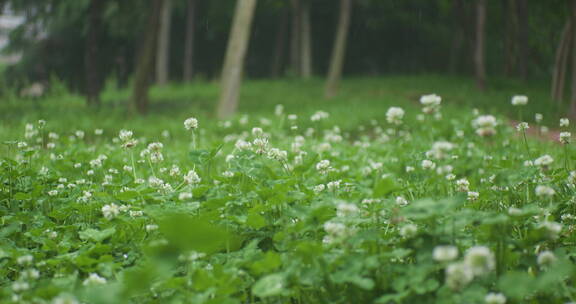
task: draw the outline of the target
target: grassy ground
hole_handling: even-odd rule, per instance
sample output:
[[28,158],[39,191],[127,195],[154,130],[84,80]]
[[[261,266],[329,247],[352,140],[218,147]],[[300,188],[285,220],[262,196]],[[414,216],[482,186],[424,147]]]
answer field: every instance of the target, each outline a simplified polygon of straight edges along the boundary
[[[575,303],[576,176],[573,144],[530,140],[507,123],[523,115],[532,125],[534,112],[543,112],[550,127],[559,125],[544,88],[500,81],[491,84],[491,90],[481,94],[468,79],[431,76],[354,79],[343,82],[340,97],[329,101],[322,99],[322,81],[248,81],[243,88],[240,115],[225,123],[212,118],[218,87],[212,82],[154,88],[149,115],[129,118],[125,112],[128,91],[106,90],[101,111],[88,110],[80,97],[58,93],[38,102],[16,99],[3,101],[1,139],[17,140],[2,146],[9,154],[0,156],[0,303],[232,303],[453,303]],[[442,105],[433,107],[436,114],[424,115],[418,97],[432,92],[443,96]],[[512,108],[509,101],[514,94],[525,94],[532,98],[528,106]],[[312,121],[309,116],[318,110],[330,112],[330,117]],[[276,104],[283,104],[286,112],[273,114]]]
[[[302,114],[308,115],[317,110],[325,110],[341,121],[340,125],[345,128],[364,124],[372,119],[383,120],[386,109],[390,106],[400,106],[409,110],[417,107],[418,97],[424,94],[435,93],[443,97],[444,111],[468,111],[475,107],[486,113],[497,113],[520,121],[517,112],[510,104],[510,97],[517,94],[529,95],[530,100],[522,119],[532,123],[534,113],[543,113],[545,118],[544,122],[552,125],[557,124],[558,118],[563,116],[561,108],[549,100],[547,86],[540,84],[532,84],[528,85],[508,80],[497,80],[489,84],[490,88],[487,92],[479,92],[471,79],[456,77],[423,75],[421,76],[396,76],[373,78],[358,78],[348,79],[343,82],[339,96],[332,100],[324,100],[323,95],[323,79],[314,79],[306,82],[297,80],[252,80],[244,82],[239,112],[257,116],[272,112],[276,104],[284,104],[288,113]],[[125,90],[108,89],[103,93],[104,106],[98,111],[86,108],[83,98],[61,92],[37,101],[9,98],[0,102],[0,139],[9,139],[15,129],[22,128],[26,122],[44,119],[51,122],[60,131],[65,131],[69,128],[111,128],[130,127],[142,132],[160,132],[162,128],[168,128],[174,119],[179,121],[191,115],[195,115],[205,121],[212,121],[212,115],[218,96],[218,84],[213,82],[201,82],[190,84],[174,84],[164,87],[154,87],[151,92],[152,99],[149,116],[128,118],[125,106],[131,91]]]

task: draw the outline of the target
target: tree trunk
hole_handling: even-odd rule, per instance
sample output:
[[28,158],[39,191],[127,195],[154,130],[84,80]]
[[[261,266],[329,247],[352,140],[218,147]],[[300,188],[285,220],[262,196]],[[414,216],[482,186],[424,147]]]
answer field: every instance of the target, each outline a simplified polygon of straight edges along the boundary
[[164,85],[168,82],[169,78],[170,39],[171,27],[172,5],[172,0],[164,0],[161,10],[159,30],[157,42],[158,44],[157,48],[156,65],[156,80],[159,85]]
[[527,80],[529,71],[528,69],[530,56],[529,43],[529,26],[527,0],[517,0],[518,20],[518,56],[518,66],[519,70],[518,71],[520,76],[523,80]]
[[570,20],[568,20],[565,25],[561,34],[556,52],[551,89],[551,98],[559,102],[559,103],[563,100],[564,94],[565,81],[565,77],[567,65],[567,56],[569,52],[571,41],[571,29],[572,25]]
[[183,78],[184,81],[188,82],[192,80],[194,70],[193,69],[194,39],[195,32],[196,14],[196,0],[188,0],[187,5],[186,35],[185,40]]
[[88,9],[88,27],[85,50],[85,74],[87,102],[89,106],[100,107],[100,94],[102,83],[99,67],[99,42],[102,23],[102,14],[105,2],[105,0],[91,0]]
[[238,0],[236,6],[234,18],[232,25],[227,47],[224,65],[222,70],[220,96],[217,112],[218,118],[222,119],[228,117],[234,113],[238,105],[239,94],[243,71],[245,57],[249,41],[253,17],[257,0]]
[[506,14],[504,15],[505,19],[505,33],[504,49],[505,55],[504,72],[506,76],[512,76],[516,68],[516,47],[518,27],[518,19],[516,5],[516,0],[508,0],[504,3],[504,7]]
[[309,79],[312,75],[312,39],[311,34],[310,11],[310,4],[305,0],[301,5],[301,28],[300,26],[301,34],[300,36],[301,40],[301,51],[300,53],[301,57],[300,61],[301,67],[300,66],[301,77],[305,79]]
[[336,95],[341,78],[344,60],[351,13],[352,0],[340,0],[340,11],[336,36],[332,52],[328,76],[325,87],[325,98],[331,98]]
[[142,114],[146,113],[148,106],[148,92],[150,85],[150,76],[154,67],[154,57],[157,44],[160,20],[160,13],[164,0],[151,0],[151,4],[149,14],[141,48],[139,53],[135,70],[133,89],[130,105],[130,112],[133,113],[137,112]]
[[281,74],[285,52],[286,44],[286,38],[288,23],[288,17],[286,11],[284,11],[281,16],[278,26],[277,34],[276,36],[274,53],[271,68],[271,77],[276,78]]
[[448,68],[450,73],[456,73],[458,70],[465,34],[465,18],[464,5],[463,0],[453,0],[452,4],[454,23],[454,35],[452,41],[450,53],[449,66]]
[[571,58],[572,56],[572,75],[571,92],[570,115],[572,118],[576,118],[576,0],[573,0],[572,3],[572,29],[571,33],[572,41]]
[[302,10],[300,8],[300,0],[292,0],[291,3],[292,9],[291,32],[290,55],[290,68],[291,72],[295,75],[300,75],[300,60],[301,58],[300,53],[301,49],[300,44],[302,40],[300,36],[302,32],[300,28],[302,24],[301,19],[301,14]]
[[474,60],[475,68],[475,72],[477,87],[481,90],[485,90],[486,85],[485,83],[486,79],[485,62],[484,47],[485,49],[485,29],[486,9],[486,5],[485,0],[477,0],[476,15],[476,27]]

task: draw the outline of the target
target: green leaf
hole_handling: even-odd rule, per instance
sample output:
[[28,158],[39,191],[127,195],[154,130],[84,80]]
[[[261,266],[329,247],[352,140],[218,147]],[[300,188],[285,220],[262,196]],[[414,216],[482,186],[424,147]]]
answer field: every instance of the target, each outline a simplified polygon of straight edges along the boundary
[[396,183],[392,177],[386,177],[377,181],[374,186],[373,192],[375,197],[382,197],[387,195],[388,194],[400,189],[400,188]]
[[259,214],[258,210],[253,208],[249,211],[248,216],[246,220],[246,224],[251,227],[255,229],[259,229],[265,226],[266,226],[266,220],[263,216]]
[[285,283],[284,274],[276,273],[263,277],[259,280],[253,285],[252,290],[253,294],[259,297],[268,297],[280,295],[284,293],[285,289]]
[[79,237],[83,240],[91,240],[99,242],[101,242],[111,236],[115,233],[116,233],[116,229],[113,227],[103,230],[98,230],[90,228],[79,232]]

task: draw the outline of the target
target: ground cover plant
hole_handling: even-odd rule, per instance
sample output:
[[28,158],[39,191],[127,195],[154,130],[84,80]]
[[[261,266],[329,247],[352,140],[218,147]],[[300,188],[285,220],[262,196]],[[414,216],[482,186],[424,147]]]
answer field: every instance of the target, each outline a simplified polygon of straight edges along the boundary
[[[129,120],[117,125],[83,124],[74,120],[58,120],[54,114],[4,126],[0,202],[0,300],[7,303],[567,303],[576,301],[575,237],[574,233],[576,176],[568,119],[556,120],[537,114],[526,96],[500,95],[492,101],[498,111],[475,110],[470,107],[447,107],[443,93],[410,95],[414,102],[388,100],[379,106],[369,103],[367,115],[350,117],[350,107],[313,103],[302,109],[288,102],[273,109],[258,109],[225,121],[213,122],[201,113],[173,114],[179,119],[151,117],[131,129]],[[545,141],[526,136],[529,129],[547,133],[544,124],[561,132],[556,141]],[[500,112],[510,112],[510,117],[524,122],[513,125]]]

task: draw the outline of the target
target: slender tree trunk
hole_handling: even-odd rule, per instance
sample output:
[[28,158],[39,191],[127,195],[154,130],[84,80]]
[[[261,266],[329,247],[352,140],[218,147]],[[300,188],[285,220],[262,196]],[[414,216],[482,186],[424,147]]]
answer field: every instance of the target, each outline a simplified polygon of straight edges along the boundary
[[143,114],[147,112],[148,106],[148,92],[150,85],[150,76],[154,67],[154,57],[157,44],[160,20],[160,13],[164,0],[151,0],[151,4],[143,41],[138,57],[135,70],[133,89],[130,105],[130,112],[133,113],[137,112]]
[[465,18],[464,5],[463,0],[453,0],[452,4],[454,23],[454,35],[452,41],[450,53],[449,66],[448,68],[450,73],[457,73],[458,67],[460,61],[462,48],[463,46],[465,34]]
[[301,67],[300,69],[302,78],[309,79],[312,75],[312,44],[311,29],[310,10],[310,6],[309,2],[305,1],[301,4],[301,29],[300,27],[301,33],[301,54],[300,52],[301,57],[300,61]]
[[518,14],[518,51],[519,59],[518,64],[519,72],[518,70],[520,76],[523,80],[527,80],[529,71],[528,69],[530,56],[529,43],[529,21],[527,0],[518,0],[517,4]]
[[164,85],[168,82],[169,78],[169,69],[170,47],[171,20],[172,12],[172,0],[164,0],[163,5],[161,9],[160,26],[157,43],[158,43],[157,49],[156,64],[156,80],[159,85]]
[[513,75],[516,68],[516,42],[519,40],[516,38],[518,30],[518,19],[516,5],[516,0],[508,0],[504,3],[505,15],[505,32],[506,30],[504,45],[505,58],[504,71],[505,75],[509,76]]
[[477,0],[476,15],[476,39],[474,57],[475,71],[477,87],[481,90],[485,90],[486,85],[485,83],[486,79],[485,62],[485,30],[486,8],[486,4],[485,0]]
[[300,28],[302,24],[301,19],[301,14],[302,10],[300,8],[301,3],[299,2],[302,0],[291,0],[292,11],[291,30],[290,56],[290,68],[291,72],[295,75],[300,75],[300,60],[301,58],[300,53],[301,49],[300,45],[301,41],[301,34],[302,32]]
[[572,60],[572,75],[571,92],[570,115],[572,118],[576,117],[576,0],[573,0],[571,9],[572,11],[572,32],[571,30],[572,44],[571,54]]
[[187,5],[186,35],[185,40],[184,60],[183,77],[184,81],[188,82],[192,80],[193,74],[193,64],[194,44],[196,16],[196,0],[188,0]]
[[336,95],[341,79],[345,54],[348,33],[352,6],[352,0],[340,0],[340,13],[338,22],[337,31],[332,53],[328,76],[325,86],[325,98],[332,98]]
[[571,29],[572,25],[570,20],[568,20],[565,25],[561,34],[556,52],[551,89],[551,98],[558,101],[560,103],[563,99],[564,88],[565,80],[565,76],[567,65],[567,57],[571,42]]
[[91,0],[88,9],[88,27],[85,50],[85,74],[87,103],[90,106],[100,107],[100,94],[102,83],[99,67],[99,42],[102,23],[102,14],[104,6],[106,0]]
[[239,92],[242,79],[245,57],[249,41],[253,17],[257,0],[238,0],[236,6],[234,18],[228,43],[224,65],[222,72],[220,98],[217,111],[217,115],[220,119],[228,117],[234,113],[238,105]]
[[286,41],[288,22],[288,17],[285,9],[280,18],[278,25],[277,35],[276,36],[274,53],[271,68],[271,76],[276,79],[281,73],[282,68],[284,59],[286,45]]

